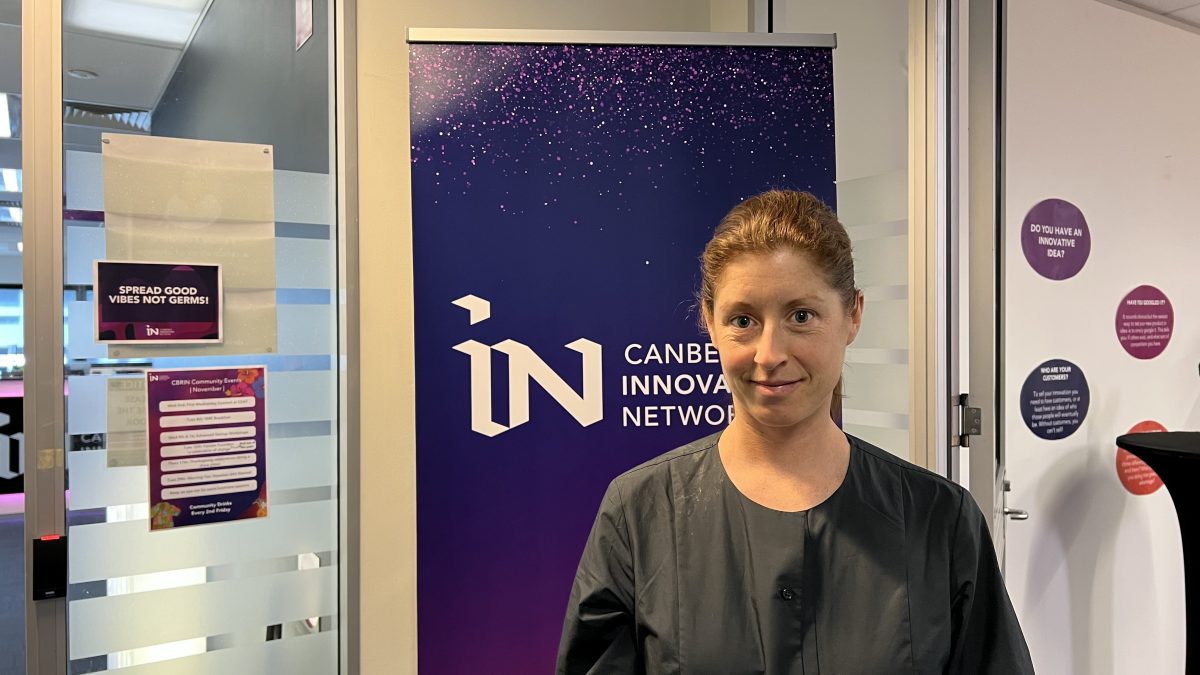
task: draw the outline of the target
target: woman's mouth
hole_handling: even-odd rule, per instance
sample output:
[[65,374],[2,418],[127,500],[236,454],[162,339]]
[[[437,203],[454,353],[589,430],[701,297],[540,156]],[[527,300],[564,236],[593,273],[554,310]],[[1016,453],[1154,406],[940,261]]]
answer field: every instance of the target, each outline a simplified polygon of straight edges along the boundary
[[757,381],[752,380],[755,389],[760,395],[767,396],[783,396],[793,391],[802,380],[779,380]]

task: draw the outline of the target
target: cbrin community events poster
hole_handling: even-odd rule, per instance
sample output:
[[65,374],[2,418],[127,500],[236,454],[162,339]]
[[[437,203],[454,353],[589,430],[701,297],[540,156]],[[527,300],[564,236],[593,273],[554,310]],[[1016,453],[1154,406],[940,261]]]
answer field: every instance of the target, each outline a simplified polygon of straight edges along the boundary
[[699,328],[693,297],[698,284],[698,256],[721,216],[742,199],[774,186],[812,191],[832,205],[835,197],[831,49],[823,47],[432,43],[410,46],[417,412],[419,668],[425,674],[552,672],[563,616],[579,556],[606,486],[612,478],[649,458],[724,427],[732,405],[716,357]]

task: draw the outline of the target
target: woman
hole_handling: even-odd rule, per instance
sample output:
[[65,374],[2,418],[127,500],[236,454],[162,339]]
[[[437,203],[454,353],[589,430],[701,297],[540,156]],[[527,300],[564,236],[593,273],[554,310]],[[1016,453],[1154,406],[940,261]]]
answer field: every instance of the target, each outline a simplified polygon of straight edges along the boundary
[[830,412],[840,408],[840,377],[846,347],[856,338],[863,314],[863,295],[855,286],[850,239],[834,214],[811,194],[773,190],[742,202],[722,220],[702,256],[701,314],[733,396],[734,418],[722,432],[667,453],[614,479],[605,495],[575,578],[559,651],[558,674],[615,673],[753,674],[1033,673],[1029,654],[1001,578],[983,516],[964,488],[842,432]]

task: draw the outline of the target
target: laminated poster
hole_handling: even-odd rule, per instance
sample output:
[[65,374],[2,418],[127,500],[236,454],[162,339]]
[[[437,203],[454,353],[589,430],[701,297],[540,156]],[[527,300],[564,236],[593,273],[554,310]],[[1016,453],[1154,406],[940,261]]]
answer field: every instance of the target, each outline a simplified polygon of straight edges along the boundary
[[217,343],[222,342],[222,279],[220,266],[207,264],[107,261],[97,260],[94,267],[94,286],[96,299],[95,338],[98,343],[131,344],[149,342],[164,344]]
[[267,516],[266,445],[266,370],[265,366],[151,370],[146,374],[149,443],[150,511],[151,530],[157,530]]
[[107,344],[109,358],[142,358],[236,354],[268,354],[277,352],[275,221],[273,147],[264,144],[219,142],[113,133],[102,135],[105,214],[104,218],[105,256],[111,260],[173,262],[183,250],[190,262],[221,266],[223,291],[222,340],[188,344],[142,341]]

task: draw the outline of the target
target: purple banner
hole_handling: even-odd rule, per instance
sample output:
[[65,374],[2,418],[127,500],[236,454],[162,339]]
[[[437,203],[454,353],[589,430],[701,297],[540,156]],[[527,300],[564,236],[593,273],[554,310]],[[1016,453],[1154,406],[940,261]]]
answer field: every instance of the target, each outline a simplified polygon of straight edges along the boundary
[[618,474],[662,452],[723,428],[730,416],[731,399],[714,350],[699,329],[693,306],[700,252],[722,215],[742,199],[772,187],[808,190],[833,205],[835,194],[831,51],[822,48],[539,45],[416,44],[410,48],[416,369],[419,671],[424,675],[551,673],[572,580],[606,484]]
[[266,443],[266,367],[257,367],[154,370],[147,372],[151,526],[154,530],[267,516]]
[[167,343],[216,343],[222,340],[222,281],[220,265],[103,261],[95,261],[94,286],[96,305],[96,342],[117,344],[146,342]]

